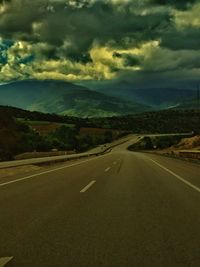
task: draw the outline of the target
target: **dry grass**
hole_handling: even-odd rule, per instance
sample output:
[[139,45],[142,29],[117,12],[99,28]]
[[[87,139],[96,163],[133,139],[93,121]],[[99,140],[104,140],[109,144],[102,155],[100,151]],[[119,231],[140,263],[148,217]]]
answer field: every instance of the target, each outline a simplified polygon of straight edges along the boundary
[[199,135],[192,137],[188,138],[184,138],[176,145],[169,148],[172,150],[180,150],[191,149],[189,150],[193,149],[197,150],[200,149],[200,135]]

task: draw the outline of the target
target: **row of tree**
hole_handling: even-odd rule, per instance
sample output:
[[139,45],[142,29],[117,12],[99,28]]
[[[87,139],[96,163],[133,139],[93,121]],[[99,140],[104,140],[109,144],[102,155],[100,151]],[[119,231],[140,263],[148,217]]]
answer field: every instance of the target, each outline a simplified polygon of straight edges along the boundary
[[50,151],[53,149],[68,151],[82,152],[87,150],[98,145],[109,142],[113,141],[113,136],[112,131],[105,131],[103,135],[97,135],[97,136],[88,134],[86,135],[80,134],[79,127],[68,127],[64,125],[52,132],[47,135],[43,136],[38,133],[32,129],[25,123],[14,119],[11,115],[4,112],[0,112],[0,160],[8,160],[12,159],[15,155],[26,152],[41,151]]
[[133,145],[128,148],[131,150],[148,150],[159,149],[163,149],[168,148],[179,143],[180,142],[182,138],[186,137],[187,136],[179,135],[169,135],[167,136],[162,136],[152,137],[146,136],[140,140],[140,141]]

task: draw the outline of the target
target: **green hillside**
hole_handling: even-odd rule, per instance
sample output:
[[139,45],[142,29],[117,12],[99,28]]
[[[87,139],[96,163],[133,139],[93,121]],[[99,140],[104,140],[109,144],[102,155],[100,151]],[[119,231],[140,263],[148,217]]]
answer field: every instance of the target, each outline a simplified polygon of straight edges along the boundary
[[193,98],[190,98],[186,100],[182,101],[178,107],[180,109],[200,109],[200,100],[197,99],[197,97]]
[[43,81],[29,80],[27,81],[21,81],[3,85],[0,86],[0,105],[7,105],[29,110],[34,111],[38,111],[48,113],[54,113],[73,116],[84,117],[103,117],[130,114],[151,110],[151,108],[145,105],[139,104],[137,102],[125,100],[115,97],[106,95],[102,93],[93,91],[81,86],[66,82],[49,80]]
[[117,97],[122,99],[134,101],[140,103],[144,105],[150,106],[157,110],[159,110],[176,106],[187,100],[196,96],[196,90],[179,88],[164,87],[165,85],[161,87],[141,88],[136,88],[136,86],[133,82],[131,83],[126,81],[114,82],[101,83],[89,82],[83,82],[83,86],[84,84],[95,91],[101,92],[109,96]]

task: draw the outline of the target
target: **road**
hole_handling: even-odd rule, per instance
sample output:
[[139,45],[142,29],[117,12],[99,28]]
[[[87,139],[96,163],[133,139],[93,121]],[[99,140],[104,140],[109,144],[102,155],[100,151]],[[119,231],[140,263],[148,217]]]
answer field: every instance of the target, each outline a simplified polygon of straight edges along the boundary
[[64,162],[70,160],[72,160],[85,157],[89,157],[93,155],[98,154],[105,153],[103,152],[110,150],[108,149],[114,147],[117,145],[123,143],[131,138],[133,139],[131,140],[135,140],[135,139],[134,135],[129,135],[114,141],[111,143],[106,144],[98,146],[86,152],[82,153],[78,153],[70,155],[53,156],[38,158],[33,158],[20,160],[16,160],[0,162],[0,169],[23,166],[32,164],[35,165],[48,164],[60,162]]
[[161,156],[127,151],[126,148],[131,142],[114,147],[111,152],[102,156],[61,164],[36,171],[25,177],[21,175],[5,178],[0,181],[0,266],[21,267],[117,267],[148,266],[175,267],[179,266],[200,267],[200,165],[189,163],[176,159],[166,158]]

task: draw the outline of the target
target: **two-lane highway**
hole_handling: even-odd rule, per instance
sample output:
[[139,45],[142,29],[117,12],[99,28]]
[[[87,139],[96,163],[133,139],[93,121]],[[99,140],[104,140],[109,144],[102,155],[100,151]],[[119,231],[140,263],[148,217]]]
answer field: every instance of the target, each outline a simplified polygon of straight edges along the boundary
[[52,167],[47,170],[33,173],[25,177],[21,176],[11,177],[0,182],[0,266],[27,267],[77,267],[93,267],[166,266],[200,267],[200,165],[154,155],[130,152],[125,149],[132,142],[114,147],[111,153],[98,157],[86,159],[72,163],[63,164],[57,167]]

